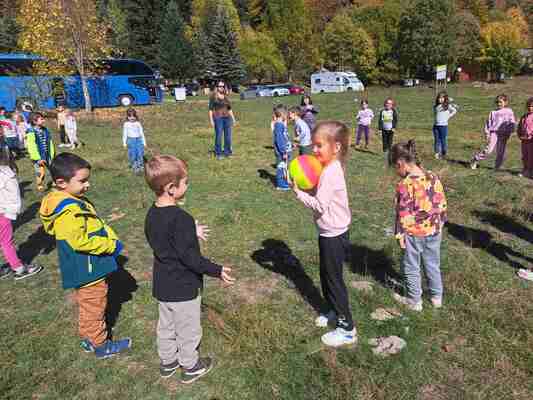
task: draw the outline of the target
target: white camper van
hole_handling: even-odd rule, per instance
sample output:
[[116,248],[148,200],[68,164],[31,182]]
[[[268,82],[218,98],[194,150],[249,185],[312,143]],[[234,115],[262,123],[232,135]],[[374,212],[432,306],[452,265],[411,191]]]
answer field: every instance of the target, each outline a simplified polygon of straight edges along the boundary
[[325,70],[320,71],[311,75],[311,93],[329,93],[349,91],[364,91],[364,84],[358,79],[356,74],[352,72],[333,72]]

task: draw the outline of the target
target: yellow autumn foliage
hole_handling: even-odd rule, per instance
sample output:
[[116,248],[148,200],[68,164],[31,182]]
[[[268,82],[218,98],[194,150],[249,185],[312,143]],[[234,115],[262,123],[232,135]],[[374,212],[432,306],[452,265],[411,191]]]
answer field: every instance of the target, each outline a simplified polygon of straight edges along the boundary
[[108,56],[111,50],[106,37],[107,27],[98,21],[95,2],[91,0],[21,0],[17,20],[22,29],[19,39],[19,47],[22,51],[39,55],[46,59],[47,63],[40,63],[37,73],[62,74],[76,71],[82,75],[89,73],[96,67],[92,62],[97,59]]

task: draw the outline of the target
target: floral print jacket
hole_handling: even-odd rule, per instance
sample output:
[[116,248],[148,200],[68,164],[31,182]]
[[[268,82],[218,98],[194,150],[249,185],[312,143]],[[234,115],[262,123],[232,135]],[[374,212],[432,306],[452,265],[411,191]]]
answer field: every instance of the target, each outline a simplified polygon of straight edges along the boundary
[[426,174],[421,176],[409,175],[404,178],[397,184],[396,191],[396,215],[395,234],[398,239],[407,234],[413,236],[422,237],[429,236],[440,233],[443,226],[446,221],[446,217],[447,203],[442,184],[437,176],[430,171],[426,171]]

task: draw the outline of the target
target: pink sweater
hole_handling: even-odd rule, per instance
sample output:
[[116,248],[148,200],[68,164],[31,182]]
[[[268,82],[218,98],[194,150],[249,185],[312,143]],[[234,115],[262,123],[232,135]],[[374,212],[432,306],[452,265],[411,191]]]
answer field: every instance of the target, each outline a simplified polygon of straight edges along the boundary
[[521,140],[533,140],[533,113],[530,113],[525,115],[521,118],[518,128],[518,134]]
[[513,132],[515,128],[516,122],[513,111],[509,107],[504,107],[504,108],[497,110],[491,112],[487,121],[485,125],[485,132],[488,136],[493,133],[499,135],[509,135]]
[[319,231],[319,236],[330,237],[334,237],[342,234],[348,230],[351,220],[351,212],[349,208],[347,189],[344,175],[344,171],[340,162],[336,160],[330,163],[323,171],[320,177],[315,197],[303,191],[297,190],[297,198],[308,208],[312,209],[314,213],[314,218]]

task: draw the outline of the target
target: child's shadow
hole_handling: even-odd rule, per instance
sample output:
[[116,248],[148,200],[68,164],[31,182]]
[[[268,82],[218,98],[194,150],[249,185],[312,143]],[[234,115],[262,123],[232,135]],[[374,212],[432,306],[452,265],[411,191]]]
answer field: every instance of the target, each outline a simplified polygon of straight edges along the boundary
[[402,275],[397,272],[393,267],[392,259],[388,256],[384,250],[375,250],[367,247],[354,244],[351,244],[347,260],[350,264],[352,271],[353,272],[363,276],[369,275],[383,286],[387,288],[394,288],[398,286],[403,279]]
[[266,180],[270,180],[271,183],[274,187],[276,183],[276,176],[264,169],[258,169],[257,171],[259,175],[259,177]]
[[48,254],[52,252],[56,247],[56,243],[54,237],[47,234],[41,225],[37,230],[30,235],[25,242],[19,245],[17,253],[22,261],[26,264],[30,264],[39,254]]
[[118,270],[109,275],[107,279],[108,285],[108,301],[106,309],[106,323],[110,330],[114,327],[123,304],[131,300],[133,296],[132,295],[138,288],[137,282],[135,279],[124,267],[128,260],[128,258],[120,255],[117,260],[119,265]]
[[310,277],[306,274],[299,260],[293,255],[291,250],[286,243],[280,240],[272,239],[267,239],[262,242],[263,249],[257,250],[250,257],[262,267],[278,274],[285,276],[289,281],[293,283],[300,294],[309,305],[318,313],[322,311],[323,303],[322,296]]
[[479,248],[484,250],[492,256],[516,269],[523,268],[523,265],[511,259],[510,256],[521,258],[530,263],[533,263],[533,258],[528,257],[515,251],[509,247],[494,241],[492,236],[493,235],[486,231],[464,226],[449,222],[447,222],[446,226],[448,233],[468,246],[474,248]]
[[493,211],[474,211],[473,214],[481,220],[479,221],[490,224],[502,232],[514,235],[523,240],[533,244],[533,231],[528,228],[524,225],[509,217],[504,214],[497,213]]

